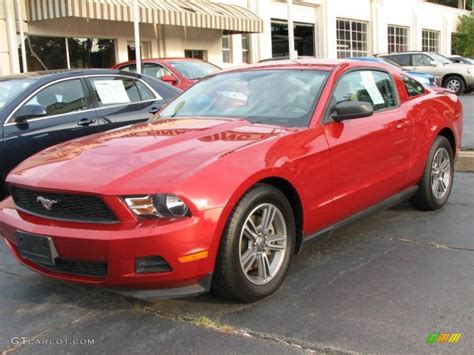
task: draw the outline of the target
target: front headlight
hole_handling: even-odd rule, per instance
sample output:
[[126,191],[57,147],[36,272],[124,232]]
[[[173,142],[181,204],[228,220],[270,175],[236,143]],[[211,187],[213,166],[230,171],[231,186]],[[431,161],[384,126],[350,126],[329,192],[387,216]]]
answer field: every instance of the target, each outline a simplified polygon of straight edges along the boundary
[[127,196],[123,198],[128,207],[138,216],[155,216],[161,218],[176,218],[185,217],[190,215],[188,206],[177,196],[172,194],[160,194],[157,195]]

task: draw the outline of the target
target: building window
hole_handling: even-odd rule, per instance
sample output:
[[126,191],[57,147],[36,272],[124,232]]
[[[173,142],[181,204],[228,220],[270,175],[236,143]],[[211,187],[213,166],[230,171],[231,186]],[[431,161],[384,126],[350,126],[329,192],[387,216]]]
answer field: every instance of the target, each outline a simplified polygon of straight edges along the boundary
[[[115,40],[109,39],[81,38],[48,37],[36,36],[27,36],[25,42],[25,47],[27,59],[27,67],[28,71],[35,71],[59,69],[72,68],[109,68],[115,64]],[[19,50],[20,62],[22,64],[21,52]]]
[[[140,44],[140,49],[141,59],[151,58],[151,42],[147,41],[146,42],[142,41]],[[134,60],[136,60],[136,53],[135,42],[133,41],[128,41],[127,44],[127,49],[128,59],[129,61]]]
[[222,38],[222,49],[223,59],[223,63],[232,63],[232,59],[231,42],[231,36],[228,31],[223,31]]
[[422,51],[433,52],[439,52],[439,31],[425,30],[426,29],[422,30]]
[[250,63],[249,46],[249,37],[247,34],[243,34],[241,35],[242,43],[242,62],[245,63]]
[[68,45],[70,64],[70,68],[111,68],[115,63],[115,41],[110,39],[79,38],[68,38]]
[[185,58],[192,58],[196,59],[207,60],[207,51],[205,50],[192,50],[186,49],[185,52]]
[[337,19],[337,58],[357,57],[366,56],[368,55],[367,32],[367,23],[358,21]]
[[408,50],[408,27],[394,26],[390,25],[388,28],[388,49],[390,53],[404,52]]
[[[299,57],[300,56],[314,56],[314,25],[305,23],[294,23],[294,45]],[[271,26],[272,34],[271,32],[272,44],[272,57],[289,57],[288,26],[287,21],[277,20],[272,20]]]

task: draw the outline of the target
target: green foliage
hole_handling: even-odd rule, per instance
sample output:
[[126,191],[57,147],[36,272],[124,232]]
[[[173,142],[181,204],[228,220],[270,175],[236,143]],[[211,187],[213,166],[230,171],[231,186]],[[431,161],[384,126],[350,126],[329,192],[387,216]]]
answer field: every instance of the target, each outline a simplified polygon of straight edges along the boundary
[[[459,2],[459,0],[427,0],[430,2],[451,7],[458,8]],[[466,10],[473,10],[473,0],[466,0]]]
[[457,28],[457,33],[453,37],[453,48],[455,53],[464,56],[472,58],[474,57],[474,13],[470,12],[472,14],[460,16]]

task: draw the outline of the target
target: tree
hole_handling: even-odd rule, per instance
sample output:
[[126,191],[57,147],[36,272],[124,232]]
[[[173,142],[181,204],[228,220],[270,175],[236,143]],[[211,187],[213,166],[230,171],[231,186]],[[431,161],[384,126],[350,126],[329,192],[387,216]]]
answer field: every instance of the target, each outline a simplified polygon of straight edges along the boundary
[[430,2],[452,7],[469,10],[473,11],[473,0],[427,0]]
[[473,58],[474,56],[474,13],[472,12],[468,15],[463,15],[459,17],[459,21],[457,27],[457,33],[453,37],[454,42],[453,45],[454,52],[460,55]]

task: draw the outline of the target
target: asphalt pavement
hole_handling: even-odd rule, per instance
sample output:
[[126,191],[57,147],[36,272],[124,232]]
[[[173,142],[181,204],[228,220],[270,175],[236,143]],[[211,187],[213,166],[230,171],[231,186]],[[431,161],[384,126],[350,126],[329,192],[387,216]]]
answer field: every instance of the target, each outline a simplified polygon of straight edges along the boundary
[[[210,295],[180,300],[140,301],[99,289],[68,284],[43,277],[19,265],[2,244],[0,251],[0,351],[17,351],[23,353],[49,354],[61,352],[78,353],[180,353],[187,352],[200,354],[255,353],[453,353],[466,354],[474,352],[474,268],[474,173],[456,173],[453,193],[448,204],[441,210],[433,212],[418,211],[404,203],[345,228],[328,238],[312,242],[296,257],[280,290],[273,296],[254,304],[238,304]],[[426,344],[427,335],[434,333],[462,333],[458,344]]]
[[464,129],[462,143],[462,150],[474,150],[474,93],[470,93],[472,94],[467,94],[460,96],[461,101],[463,105],[464,111]]

